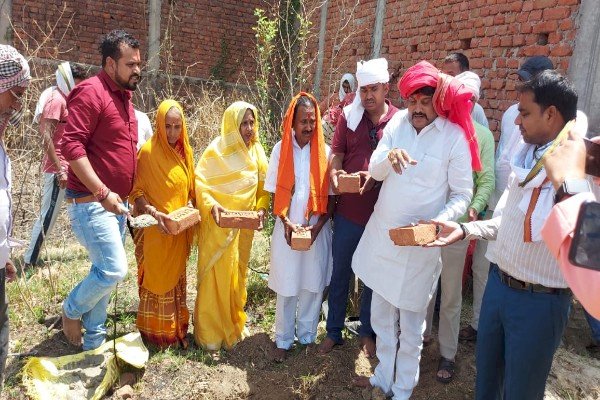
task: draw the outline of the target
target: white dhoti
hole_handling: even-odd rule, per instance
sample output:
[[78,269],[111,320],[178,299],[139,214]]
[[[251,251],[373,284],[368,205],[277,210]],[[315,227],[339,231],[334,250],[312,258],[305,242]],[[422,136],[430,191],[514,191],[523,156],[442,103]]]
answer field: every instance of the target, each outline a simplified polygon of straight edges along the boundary
[[276,303],[275,326],[275,341],[277,348],[288,350],[292,345],[296,336],[301,344],[309,344],[314,342],[316,338],[322,299],[322,292],[316,293],[305,290],[301,290],[299,295],[286,297],[278,294]]
[[[462,302],[462,280],[465,261],[469,241],[459,241],[442,249],[441,254],[442,269],[441,272],[441,297],[439,315],[439,325],[438,336],[440,347],[440,353],[442,357],[453,360],[457,352]],[[436,297],[434,293],[428,307],[427,318],[427,335],[431,332]]]
[[380,362],[376,368],[370,380],[371,385],[378,387],[388,395],[393,395],[395,399],[409,399],[415,386],[417,385],[419,376],[419,368],[425,324],[426,308],[419,312],[414,312],[397,308],[375,292],[373,292],[371,307],[371,324],[376,335],[377,353]]

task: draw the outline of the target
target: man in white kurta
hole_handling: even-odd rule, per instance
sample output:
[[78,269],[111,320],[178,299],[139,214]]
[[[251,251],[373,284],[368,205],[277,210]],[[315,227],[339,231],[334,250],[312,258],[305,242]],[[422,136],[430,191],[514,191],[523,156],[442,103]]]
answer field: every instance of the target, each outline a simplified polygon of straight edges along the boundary
[[[307,213],[311,191],[315,192],[315,185],[311,183],[311,176],[315,176],[315,166],[311,166],[311,151],[313,146],[323,146],[322,161],[324,166],[330,151],[329,146],[319,143],[317,136],[322,134],[321,130],[316,128],[320,122],[315,103],[305,106],[307,96],[300,96],[295,106],[299,109],[293,113],[294,119],[291,132],[284,132],[288,137],[276,144],[272,151],[264,187],[265,190],[275,194],[274,212],[277,216],[272,236],[270,271],[268,285],[277,295],[275,322],[275,361],[283,361],[286,352],[292,345],[297,337],[300,343],[306,345],[315,342],[323,292],[331,279],[332,263],[331,247],[332,235],[329,208],[326,213]],[[294,183],[288,210],[283,216],[276,210],[278,191],[281,187],[279,179],[282,171],[282,156],[286,151],[286,144],[292,147]],[[299,251],[291,249],[286,232],[286,227],[298,226],[311,227],[314,240],[308,251]],[[322,179],[328,179],[327,171],[322,171]],[[328,208],[333,206],[333,198],[329,197]],[[327,184],[328,191],[323,194],[334,195]],[[308,121],[303,127],[303,118]],[[316,120],[308,120],[316,115]]]
[[[271,261],[268,285],[277,295],[275,337],[276,347],[287,350],[292,346],[296,334],[301,345],[315,342],[320,307],[324,288],[329,284],[332,268],[331,246],[332,234],[330,221],[326,222],[309,251],[295,251],[286,242],[283,223],[278,217],[275,222],[271,243]],[[301,148],[294,137],[293,142],[295,189],[291,202],[288,218],[295,224],[304,225],[316,225],[320,215],[312,215],[309,222],[304,218],[309,195],[310,143]],[[281,140],[272,149],[264,190],[275,193],[281,146]],[[330,148],[327,146],[327,156]],[[297,319],[296,331],[294,328]]]
[[387,395],[393,395],[395,399],[408,399],[418,379],[420,355],[427,307],[440,273],[438,262],[441,252],[421,247],[395,247],[388,234],[390,229],[415,223],[421,220],[453,220],[465,213],[471,199],[473,185],[470,150],[461,127],[438,115],[432,104],[435,87],[428,86],[423,90],[419,89],[408,95],[408,110],[399,112],[391,119],[384,131],[383,137],[370,160],[369,172],[374,179],[383,182],[377,203],[353,258],[353,270],[364,283],[373,289],[371,312],[371,322],[377,337],[377,356],[380,362],[368,383],[357,378],[356,385],[378,387]]

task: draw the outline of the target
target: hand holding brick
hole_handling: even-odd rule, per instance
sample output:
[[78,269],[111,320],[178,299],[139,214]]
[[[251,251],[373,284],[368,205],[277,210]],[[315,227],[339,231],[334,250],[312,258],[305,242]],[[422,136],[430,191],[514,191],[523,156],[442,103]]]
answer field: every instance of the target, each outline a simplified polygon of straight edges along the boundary
[[[180,233],[194,225],[200,222],[200,215],[198,209],[187,207],[182,207],[172,212],[167,215],[168,218],[163,219],[164,223],[170,232],[175,235]],[[131,219],[131,226],[136,229],[147,228],[158,224],[158,221],[152,216],[148,214],[144,214]]]
[[396,228],[389,230],[389,235],[394,244],[400,246],[421,246],[435,241],[436,237],[436,224],[419,224],[415,226],[407,226]]

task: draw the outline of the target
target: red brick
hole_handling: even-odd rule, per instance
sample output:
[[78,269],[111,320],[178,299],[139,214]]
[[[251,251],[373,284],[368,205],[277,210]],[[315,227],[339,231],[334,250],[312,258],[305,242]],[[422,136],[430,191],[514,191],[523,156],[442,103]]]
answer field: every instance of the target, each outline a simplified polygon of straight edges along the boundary
[[522,46],[525,42],[525,37],[522,35],[516,35],[512,37],[514,47],[515,46]]
[[433,242],[436,237],[436,226],[433,224],[420,224],[416,226],[409,226],[401,227],[389,230],[390,239],[398,246],[418,246]]
[[301,229],[296,232],[292,232],[291,239],[291,249],[298,251],[306,251],[310,249],[312,240],[311,235],[311,231]]
[[533,9],[545,9],[556,6],[558,2],[558,0],[534,0],[533,3]]
[[557,30],[558,28],[558,22],[554,20],[550,20],[552,21],[547,21],[539,23],[535,25],[534,24],[533,31],[535,33],[549,33]]
[[562,21],[561,21],[559,25],[559,29],[562,31],[571,30],[573,27],[573,21],[570,19],[566,19]]
[[168,214],[169,219],[165,220],[165,224],[171,233],[175,235],[180,233],[197,224],[200,222],[200,215],[198,210],[194,208],[187,207],[183,207],[172,212]]
[[229,228],[250,229],[254,230],[259,229],[260,225],[260,220],[257,212],[253,211],[228,211],[220,213],[219,222],[219,226],[223,228]]
[[572,55],[572,49],[570,46],[566,45],[559,45],[555,47],[550,51],[550,55],[553,56],[557,57],[568,56]]
[[360,175],[354,174],[343,174],[338,177],[338,189],[340,193],[358,193],[360,190],[360,181],[361,183]]
[[559,7],[551,8],[543,10],[543,19],[546,20],[561,20],[568,17],[570,15],[571,11],[569,7],[567,6],[562,6],[564,7]]

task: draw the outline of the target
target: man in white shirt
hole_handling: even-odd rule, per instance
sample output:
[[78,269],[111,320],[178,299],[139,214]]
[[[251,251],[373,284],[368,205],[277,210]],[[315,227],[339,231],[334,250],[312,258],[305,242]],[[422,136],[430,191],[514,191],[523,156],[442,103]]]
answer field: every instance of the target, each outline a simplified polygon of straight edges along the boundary
[[[443,72],[451,76],[456,76],[465,72],[470,71],[470,66],[468,58],[462,53],[456,52],[448,54],[445,58],[442,68]],[[474,120],[485,127],[489,129],[489,124],[482,106],[475,102],[471,113]]]
[[[502,116],[500,127],[501,131],[499,142],[495,154],[495,189],[490,196],[488,210],[486,214],[486,219],[491,217],[498,201],[506,188],[511,171],[510,164],[515,148],[522,142],[519,127],[515,124],[515,120],[519,113],[518,108],[518,102],[508,108]],[[489,260],[485,257],[488,252],[488,241],[479,241],[473,255],[473,269],[474,288],[479,288],[473,292],[473,317],[470,324],[460,330],[459,339],[465,341],[476,341],[483,293],[487,280],[487,274],[483,277],[480,271],[489,271]],[[520,82],[529,80],[538,73],[547,69],[553,69],[553,63],[546,56],[536,56],[527,59],[516,73]],[[490,251],[494,243],[490,242]]]
[[[519,113],[518,108],[518,102],[509,107],[504,113],[502,117],[500,126],[501,130],[496,155],[495,173],[496,179],[495,191],[490,200],[490,207],[492,211],[507,186],[508,178],[511,172],[510,163],[511,159],[514,154],[514,149],[518,144],[522,142],[519,126],[514,122]],[[545,70],[555,69],[550,59],[544,56],[534,56],[526,60],[516,73],[520,83],[525,82],[531,79],[537,74]]]
[[443,74],[430,64],[424,61],[408,69],[399,83],[400,94],[408,103],[408,110],[398,112],[389,122],[379,143],[370,160],[369,172],[374,179],[383,182],[377,203],[354,254],[352,266],[355,273],[372,290],[371,323],[377,337],[377,356],[380,361],[372,377],[359,377],[354,381],[357,386],[378,388],[395,399],[408,399],[418,380],[420,358],[427,307],[440,274],[439,251],[418,247],[399,247],[394,245],[389,236],[390,229],[427,219],[454,220],[466,212],[472,196],[472,164],[477,169],[481,168],[470,111],[472,94],[453,78]]
[[567,321],[572,297],[556,261],[542,240],[541,229],[554,204],[555,192],[542,166],[545,152],[560,142],[567,131],[576,125],[564,126],[576,117],[577,95],[572,83],[555,71],[545,70],[520,86],[519,113],[516,119],[524,142],[515,150],[507,189],[498,202],[493,219],[459,224],[452,222],[437,222],[442,229],[434,245],[446,245],[460,240],[481,239],[496,240],[491,256],[494,261],[483,297],[476,349],[477,376],[476,381],[476,399],[543,399],[545,386],[554,354],[560,343]]

